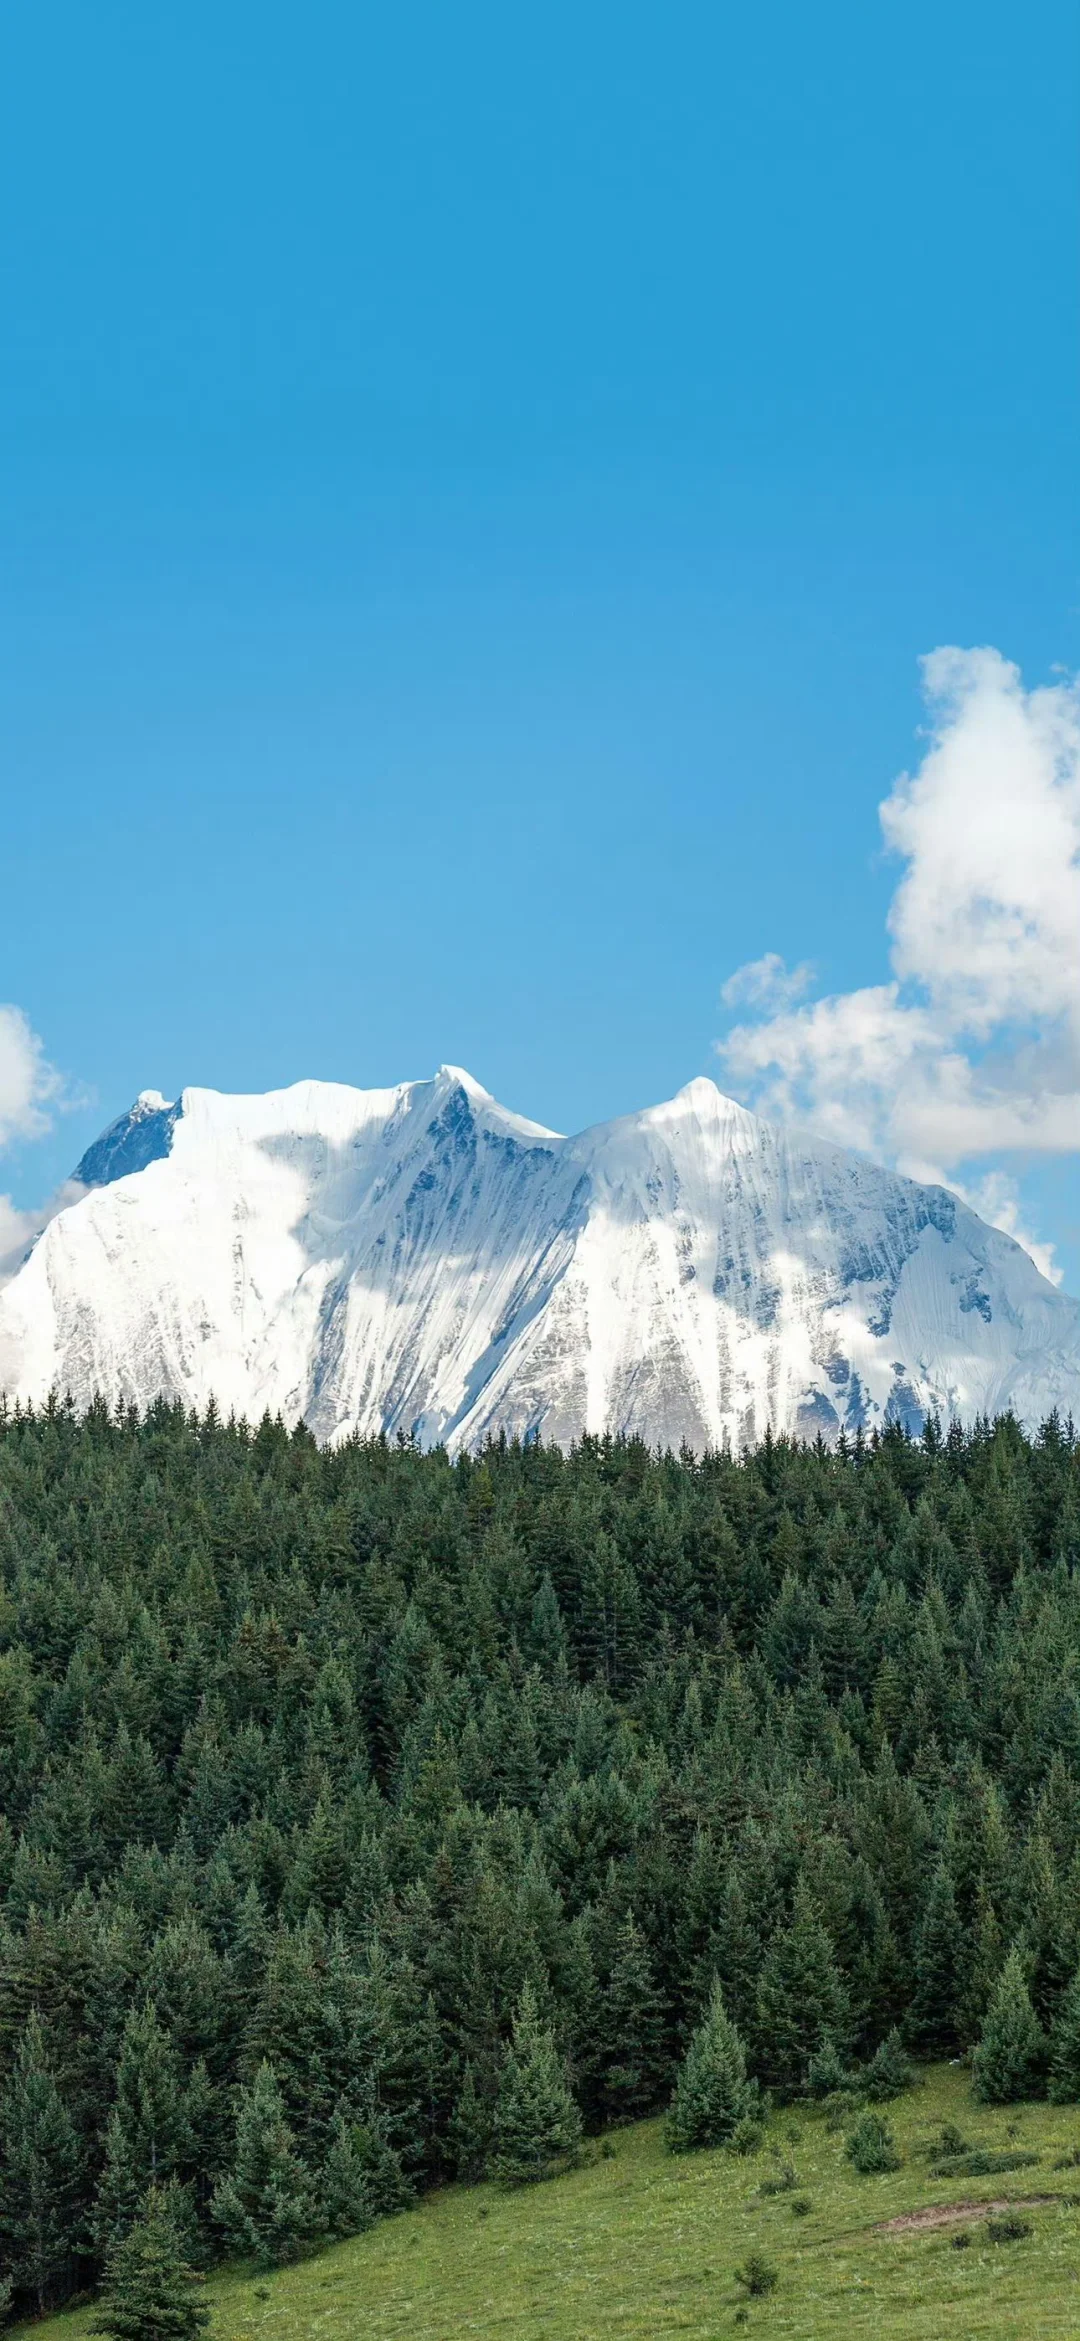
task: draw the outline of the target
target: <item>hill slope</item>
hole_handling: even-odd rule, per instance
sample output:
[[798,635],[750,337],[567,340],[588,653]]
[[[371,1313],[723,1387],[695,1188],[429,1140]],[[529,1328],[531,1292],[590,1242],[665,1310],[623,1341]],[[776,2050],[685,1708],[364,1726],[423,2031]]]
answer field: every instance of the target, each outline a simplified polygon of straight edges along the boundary
[[1012,1409],[1026,1421],[1080,1407],[1080,1305],[1053,1290],[1023,1251],[941,1188],[923,1186],[761,1122],[700,1079],[659,1107],[564,1139],[503,1109],[466,1075],[447,1067],[433,1080],[370,1093],[318,1082],[250,1098],[189,1089],[174,1106],[150,1092],[83,1157],[83,1196],[54,1220],[0,1300],[0,1388],[39,1401],[53,1388],[145,1404],[161,1395],[257,1418],[266,1408],[327,1438],[386,1430],[461,1447],[499,1430],[567,1443],[587,1427],[695,1447],[751,1444],[769,1428],[827,1437],[892,1420],[917,1428],[930,1408],[965,1418]]
[[[777,2290],[749,2309],[749,2330],[816,2341],[875,2335],[883,2341],[1003,2341],[1058,2341],[1077,2332],[1080,2229],[1072,2172],[1052,2168],[1077,2138],[1077,2110],[1031,2106],[994,2112],[972,2106],[966,2076],[941,2067],[887,2112],[906,2159],[900,2172],[881,2178],[857,2177],[820,2115],[797,2108],[772,2120],[769,2145],[793,2162],[812,2209],[796,2218],[789,2194],[764,2199],[758,2189],[776,2162],[715,2153],[672,2159],[655,2122],[614,2134],[615,2156],[537,2189],[508,2194],[492,2188],[453,2189],[298,2267],[259,2277],[227,2273],[210,2281],[211,2341],[307,2341],[458,2341],[467,2334],[517,2341],[647,2341],[671,2333],[703,2341],[732,2330],[741,2295],[732,2275],[751,2249],[763,2250],[780,2272]],[[1000,2179],[964,2182],[930,2179],[927,2146],[944,2118],[998,2148],[1018,2121],[1024,2147],[1041,2153],[1040,2165]],[[1026,2242],[993,2246],[980,2216],[882,2234],[881,2223],[934,2206],[1050,2196],[1026,2207],[1035,2231]],[[34,2325],[34,2341],[82,2341],[93,2314],[85,2310]],[[956,2252],[950,2240],[961,2224],[970,2228],[972,2248]]]

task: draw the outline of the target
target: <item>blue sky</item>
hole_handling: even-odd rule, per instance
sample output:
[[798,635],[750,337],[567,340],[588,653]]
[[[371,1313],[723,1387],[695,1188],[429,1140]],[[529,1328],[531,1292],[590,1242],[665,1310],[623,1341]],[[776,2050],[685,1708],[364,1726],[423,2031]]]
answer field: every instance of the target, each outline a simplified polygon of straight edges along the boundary
[[[462,1062],[511,1106],[565,1129],[658,1099],[701,1070],[735,1086],[714,1046],[736,1013],[720,996],[733,971],[770,953],[816,968],[804,991],[859,998],[890,981],[889,915],[904,863],[883,854],[877,806],[926,751],[918,659],[942,644],[993,645],[1034,690],[1078,665],[1076,14],[1064,1],[806,8],[409,6],[135,5],[48,0],[3,28],[2,727],[4,878],[0,997],[22,1009],[68,1089],[9,1127],[0,1183],[30,1205],[66,1172],[90,1136],[143,1086],[265,1087],[311,1074],[374,1085]],[[1080,1289],[1080,1201],[1066,1115],[1052,1144],[982,1150],[947,1167],[981,1194],[987,1173],[1019,1181],[1022,1215]],[[1007,1009],[1007,1045],[1042,1032],[1042,995]],[[1002,1032],[975,1016],[974,1061],[992,1063]],[[822,1118],[805,1080],[789,1082],[788,1108]]]

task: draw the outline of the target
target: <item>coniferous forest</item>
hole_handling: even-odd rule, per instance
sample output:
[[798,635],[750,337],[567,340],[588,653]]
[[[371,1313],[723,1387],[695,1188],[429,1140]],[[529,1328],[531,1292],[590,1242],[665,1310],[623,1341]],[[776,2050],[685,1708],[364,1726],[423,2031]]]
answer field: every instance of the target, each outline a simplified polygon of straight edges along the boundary
[[457,1460],[375,1440],[326,1450],[268,1420],[256,1431],[162,1406],[142,1418],[52,1407],[0,1417],[0,2258],[16,2305],[39,2309],[120,2268],[149,2297],[176,2265],[232,2254],[283,2260],[321,2236],[350,2233],[447,2177],[539,2175],[593,2131],[667,2107],[673,2148],[733,2134],[765,2090],[780,2098],[972,2050],[975,2087],[989,2097],[1080,2094],[1080,1443],[1055,1419],[1029,1440],[1010,1419],[912,1440],[898,1429],[836,1452],[773,1441],[744,1458],[653,1455],[640,1443],[586,1439],[572,1451],[506,1444]]

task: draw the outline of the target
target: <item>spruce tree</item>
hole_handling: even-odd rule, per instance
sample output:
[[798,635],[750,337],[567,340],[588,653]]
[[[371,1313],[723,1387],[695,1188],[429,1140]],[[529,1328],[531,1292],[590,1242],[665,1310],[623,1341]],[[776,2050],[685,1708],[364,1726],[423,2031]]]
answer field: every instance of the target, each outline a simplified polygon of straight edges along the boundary
[[1062,1997],[1051,2036],[1049,2097],[1054,2104],[1080,2103],[1080,1967]]
[[899,2030],[894,2026],[878,2047],[866,2068],[861,2085],[865,2095],[873,2104],[886,2102],[910,2088],[913,2078],[913,2068],[904,2050]]
[[365,2161],[353,2128],[340,2113],[332,2122],[329,2148],[318,2176],[318,2197],[322,2221],[330,2235],[342,2238],[358,2234],[372,2224],[373,2213]]
[[116,2098],[107,2124],[105,2161],[94,2210],[94,2233],[100,2248],[107,2251],[134,2220],[149,2188],[189,2174],[197,2159],[198,2134],[205,2117],[209,2093],[205,2069],[198,2063],[185,2084],[179,2057],[150,2003],[130,2011],[124,2027],[116,2078]]
[[513,2024],[513,2037],[503,2063],[493,2121],[493,2140],[489,2168],[493,2176],[511,2184],[540,2180],[569,2165],[576,2156],[581,2136],[581,2119],[569,2088],[566,2070],[550,2030],[542,2026],[532,1985],[525,1983]]
[[992,1991],[982,2033],[972,2059],[974,2092],[983,2102],[1000,2104],[1016,2102],[1041,2093],[1046,2061],[1046,2040],[1032,2006],[1020,1954],[1012,1950]]
[[963,1965],[964,1938],[949,1867],[942,1859],[934,1871],[915,1942],[915,1990],[904,2028],[913,2046],[926,2056],[940,2056],[956,2046],[957,2037],[956,2002]]
[[55,2295],[80,2245],[78,2206],[81,2157],[76,2131],[57,2087],[40,2020],[35,2011],[30,2017],[18,2045],[11,2077],[0,2101],[0,2244],[4,2267],[20,2293],[28,2295],[40,2315]]
[[209,2323],[208,2311],[196,2295],[194,2274],[185,2261],[176,2229],[158,2189],[151,2190],[137,2219],[112,2246],[106,2260],[104,2298],[91,2332],[111,2337],[111,2341],[194,2341]]
[[491,2149],[493,2105],[477,2088],[474,2068],[470,2059],[466,2065],[462,2086],[456,2101],[450,2125],[450,2144],[452,2167],[457,2178],[467,2183],[478,2180],[484,2175]]
[[273,2067],[264,2059],[251,2085],[241,2091],[236,2124],[235,2150],[231,2168],[215,2190],[210,2209],[229,2249],[239,2256],[253,2258],[263,2265],[283,2264],[295,2258],[320,2225],[311,2180],[298,2154]]
[[600,2109],[609,2120],[633,2121],[655,2106],[670,2067],[664,2041],[663,2010],[647,1945],[631,1911],[617,1930],[610,1978],[601,2002],[602,2062],[599,2091]]
[[776,1936],[765,1958],[758,1990],[757,2029],[760,2061],[765,2079],[786,2095],[795,2093],[806,2085],[811,2058],[829,2036],[840,2047],[847,2040],[849,2020],[845,1990],[834,1960],[830,1939],[807,1892],[801,1888],[797,1892],[791,1925]]
[[747,2078],[745,2049],[738,2031],[726,2014],[720,1983],[714,1980],[706,2016],[693,2034],[679,2072],[666,2127],[667,2144],[673,2152],[726,2145],[747,2112],[754,2094]]

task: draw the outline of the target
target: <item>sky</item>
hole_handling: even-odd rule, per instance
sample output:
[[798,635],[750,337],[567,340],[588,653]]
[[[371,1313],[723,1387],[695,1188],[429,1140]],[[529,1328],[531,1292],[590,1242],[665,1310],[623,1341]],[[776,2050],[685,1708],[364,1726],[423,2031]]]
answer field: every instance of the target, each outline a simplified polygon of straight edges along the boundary
[[660,1100],[700,1072],[767,1110],[962,1189],[1080,1293],[1080,649],[1078,390],[1078,18],[1066,0],[909,0],[905,8],[698,5],[396,6],[192,0],[182,9],[42,0],[0,30],[0,877],[0,1237],[22,1238],[92,1136],[145,1087],[264,1088],[311,1076],[379,1086],[461,1063],[508,1105],[564,1131]]

